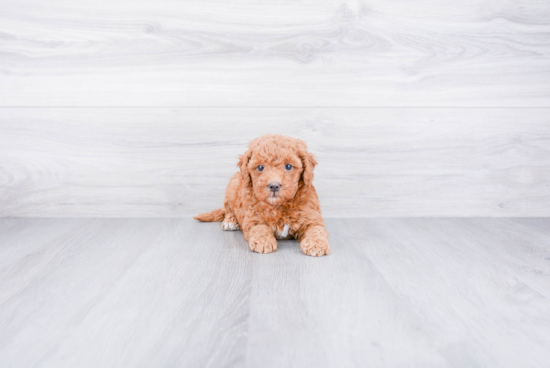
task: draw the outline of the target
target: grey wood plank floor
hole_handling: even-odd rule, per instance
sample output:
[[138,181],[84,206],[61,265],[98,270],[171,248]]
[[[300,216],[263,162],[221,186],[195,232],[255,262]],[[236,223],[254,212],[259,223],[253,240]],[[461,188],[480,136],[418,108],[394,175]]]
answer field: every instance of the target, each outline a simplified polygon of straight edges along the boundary
[[295,241],[279,241],[279,251],[269,255],[251,254],[241,232],[222,232],[219,223],[203,224],[186,219],[22,219],[0,218],[0,365],[6,367],[53,366],[57,367],[166,366],[199,367],[397,367],[546,367],[550,356],[550,218],[489,218],[327,219],[333,252],[329,257],[313,258],[302,255]]

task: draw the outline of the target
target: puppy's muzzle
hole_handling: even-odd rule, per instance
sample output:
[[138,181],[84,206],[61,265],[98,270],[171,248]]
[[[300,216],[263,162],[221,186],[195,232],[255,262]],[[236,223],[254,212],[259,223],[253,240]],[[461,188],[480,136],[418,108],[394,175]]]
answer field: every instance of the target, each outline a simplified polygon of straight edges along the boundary
[[281,188],[281,183],[277,182],[272,182],[267,186],[270,191],[274,193],[278,192]]

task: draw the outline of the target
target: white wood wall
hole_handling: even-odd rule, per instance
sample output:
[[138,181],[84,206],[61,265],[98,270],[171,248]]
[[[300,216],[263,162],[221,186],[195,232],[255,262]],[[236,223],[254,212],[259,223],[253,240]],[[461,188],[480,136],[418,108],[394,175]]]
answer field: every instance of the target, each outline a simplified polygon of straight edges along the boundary
[[421,216],[550,216],[550,1],[505,0],[370,0],[364,1],[156,0],[108,0],[78,1],[0,0],[0,216],[70,216],[155,217],[188,216],[221,206],[226,183],[235,170],[236,157],[252,138],[271,131],[305,139],[319,160],[315,181],[326,217]]

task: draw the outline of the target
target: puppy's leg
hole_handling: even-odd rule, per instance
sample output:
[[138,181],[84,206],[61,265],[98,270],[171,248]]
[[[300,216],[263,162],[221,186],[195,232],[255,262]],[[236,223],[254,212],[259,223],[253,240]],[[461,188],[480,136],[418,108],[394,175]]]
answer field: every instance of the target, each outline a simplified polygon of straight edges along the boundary
[[266,225],[254,225],[250,230],[245,233],[245,237],[248,241],[250,249],[255,252],[262,253],[269,253],[273,252],[277,250],[277,241],[272,230]]
[[319,256],[328,255],[330,252],[330,248],[328,240],[328,234],[324,226],[318,225],[308,226],[305,230],[300,237],[300,246],[302,250],[306,255],[313,256]]
[[226,231],[235,231],[240,230],[237,219],[233,213],[228,213],[226,212],[224,219],[222,223],[222,229]]
[[240,228],[236,217],[233,208],[236,197],[238,195],[239,183],[239,177],[237,172],[231,179],[227,187],[224,200],[225,217],[222,223],[222,230],[229,231],[235,231],[240,230]]

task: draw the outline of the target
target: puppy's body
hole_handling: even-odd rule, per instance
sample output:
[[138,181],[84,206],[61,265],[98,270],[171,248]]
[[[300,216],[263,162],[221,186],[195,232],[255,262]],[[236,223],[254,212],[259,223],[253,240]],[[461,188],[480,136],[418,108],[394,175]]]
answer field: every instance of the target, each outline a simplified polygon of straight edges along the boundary
[[312,183],[315,160],[307,150],[305,143],[297,139],[276,135],[266,135],[251,142],[248,151],[240,157],[239,165],[240,171],[231,178],[225,193],[224,208],[196,216],[195,219],[203,221],[223,221],[222,230],[242,230],[252,250],[261,253],[268,253],[277,250],[276,238],[283,239],[296,238],[305,254],[316,256],[329,254],[330,249],[317,195]]

